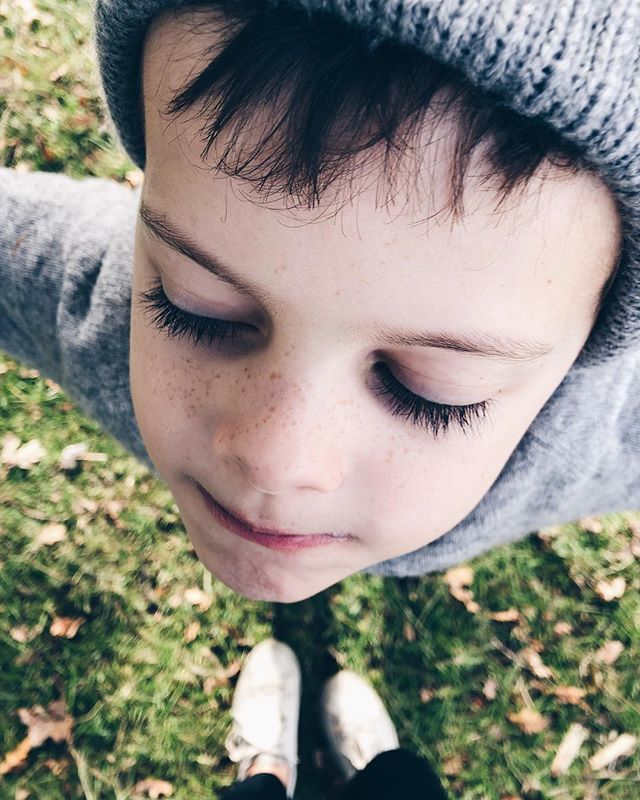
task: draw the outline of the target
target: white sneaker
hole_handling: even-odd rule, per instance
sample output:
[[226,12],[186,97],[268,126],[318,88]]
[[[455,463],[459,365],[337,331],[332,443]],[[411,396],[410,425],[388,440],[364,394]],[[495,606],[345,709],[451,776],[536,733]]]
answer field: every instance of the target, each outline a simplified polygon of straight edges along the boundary
[[366,680],[352,671],[342,670],[328,680],[324,687],[321,697],[322,718],[329,746],[346,779],[352,777],[356,772],[361,770],[380,753],[399,748],[399,742],[397,733],[380,697]]
[[234,691],[231,710],[233,720],[231,730],[225,741],[225,746],[231,760],[239,764],[238,781],[245,780],[248,768],[258,755],[263,754],[285,763],[289,771],[289,780],[286,789],[288,798],[293,797],[297,777],[298,749],[298,727],[301,687],[301,673],[298,660],[291,648],[282,642],[269,638],[261,642],[251,650],[245,661]]

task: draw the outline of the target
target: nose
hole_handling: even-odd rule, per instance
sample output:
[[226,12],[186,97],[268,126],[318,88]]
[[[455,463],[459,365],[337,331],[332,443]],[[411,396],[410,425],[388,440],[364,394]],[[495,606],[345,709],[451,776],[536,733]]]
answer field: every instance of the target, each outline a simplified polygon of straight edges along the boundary
[[[294,386],[289,390],[283,387],[277,392],[277,396],[260,394],[260,386],[255,385],[253,396],[267,398],[261,403],[252,403],[249,407],[241,409],[236,406],[225,415],[219,415],[212,442],[212,448],[217,460],[228,465],[251,487],[266,494],[279,494],[304,488],[326,493],[334,492],[343,482],[347,469],[347,447],[343,425],[338,425],[336,413],[339,406],[330,402],[318,402],[305,398],[302,391]],[[273,385],[268,388],[273,393]]]

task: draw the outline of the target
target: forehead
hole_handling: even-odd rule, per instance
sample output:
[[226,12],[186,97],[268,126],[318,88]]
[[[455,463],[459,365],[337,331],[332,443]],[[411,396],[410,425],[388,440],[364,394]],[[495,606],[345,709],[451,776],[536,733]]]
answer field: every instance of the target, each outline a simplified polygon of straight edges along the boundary
[[[522,195],[515,194],[496,212],[495,197],[478,178],[488,169],[476,153],[465,187],[465,216],[456,222],[443,210],[448,199],[452,132],[443,125],[415,175],[418,192],[399,193],[397,201],[380,208],[380,187],[370,174],[354,184],[354,203],[342,205],[337,215],[299,209],[292,213],[274,203],[261,204],[248,188],[212,171],[200,158],[202,120],[195,111],[176,121],[163,114],[164,107],[175,91],[204,66],[203,50],[216,42],[214,26],[195,32],[192,24],[211,16],[190,10],[187,14],[166,14],[156,20],[147,37],[144,56],[144,95],[147,160],[144,192],[158,207],[222,259],[249,271],[257,283],[274,284],[274,270],[288,273],[282,285],[283,299],[295,292],[298,299],[317,301],[317,291],[332,288],[361,299],[374,320],[398,302],[414,320],[425,313],[425,303],[434,298],[432,312],[443,323],[453,314],[471,313],[478,326],[489,324],[498,316],[503,327],[538,334],[543,326],[560,336],[570,308],[574,314],[590,308],[615,256],[619,240],[619,223],[614,201],[605,186],[592,175],[533,178]],[[535,307],[537,320],[523,324],[522,311]],[[425,142],[434,132],[425,130]]]

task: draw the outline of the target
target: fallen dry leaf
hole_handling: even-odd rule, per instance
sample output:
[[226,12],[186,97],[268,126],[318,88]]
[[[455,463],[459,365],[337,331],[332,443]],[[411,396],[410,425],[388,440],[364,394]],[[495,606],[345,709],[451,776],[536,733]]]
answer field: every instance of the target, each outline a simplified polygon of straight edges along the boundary
[[38,534],[35,540],[38,544],[50,546],[65,540],[67,531],[66,526],[58,523],[53,523],[43,527]]
[[18,715],[21,721],[28,728],[28,735],[15,749],[10,752],[0,764],[0,775],[6,774],[24,763],[31,749],[39,746],[50,737],[54,742],[71,741],[72,735],[73,719],[67,712],[65,700],[59,700],[49,704],[47,710],[38,705],[30,709],[18,708]]
[[76,468],[78,461],[102,462],[103,463],[108,460],[108,456],[103,453],[88,452],[88,445],[84,442],[67,445],[62,451],[58,461],[59,467],[64,470],[72,470]]
[[26,738],[16,746],[16,748],[8,753],[0,764],[0,775],[4,775],[21,766],[25,763],[32,746],[30,743],[28,738]]
[[212,601],[212,597],[197,587],[193,587],[187,589],[184,593],[184,601],[193,606],[197,606],[201,612],[205,612],[210,608]]
[[585,689],[573,686],[556,686],[554,689],[554,695],[563,703],[577,705],[582,701],[586,693]]
[[64,700],[56,700],[49,704],[46,710],[39,705],[32,708],[18,708],[18,715],[22,723],[27,726],[29,733],[29,739],[32,747],[38,747],[49,738],[56,742],[70,742],[73,725],[73,718],[67,712],[67,705]]
[[450,594],[456,599],[465,605],[466,610],[474,614],[480,612],[480,606],[473,598],[473,592],[466,587],[472,585],[474,573],[470,567],[466,566],[460,566],[448,570],[443,577],[448,586]]
[[403,633],[405,640],[410,642],[414,642],[416,638],[415,628],[411,624],[408,620],[404,625]]
[[586,516],[579,519],[578,522],[579,526],[584,530],[592,533],[599,534],[603,532],[604,528],[602,521],[598,518],[593,516]]
[[128,171],[125,175],[125,182],[132,188],[137,188],[142,182],[144,175],[142,171],[138,169]]
[[618,640],[607,640],[595,654],[596,659],[608,665],[612,665],[619,657],[624,650],[624,646],[622,642]]
[[47,758],[42,764],[49,769],[53,775],[58,776],[62,774],[69,766],[69,762],[65,759],[61,759],[59,760],[51,758]]
[[497,695],[497,682],[493,679],[487,679],[483,685],[482,692],[485,698],[489,700],[494,700]]
[[38,628],[29,629],[26,625],[24,625],[14,627],[10,631],[10,636],[16,641],[20,643],[26,643],[31,641],[37,637],[38,633]]
[[445,775],[450,776],[458,775],[463,770],[463,760],[460,754],[455,754],[445,760],[442,764],[442,770]]
[[203,692],[208,695],[212,693],[215,689],[228,683],[228,679],[240,672],[241,666],[240,661],[234,661],[229,664],[227,668],[220,670],[215,676],[207,677],[203,683]]
[[563,527],[559,525],[555,526],[552,526],[542,529],[537,532],[537,536],[542,542],[547,542],[555,538],[561,534],[563,530]]
[[619,576],[610,581],[599,581],[596,585],[595,590],[599,597],[608,602],[621,598],[623,596],[626,589],[626,582],[624,578]]
[[123,503],[117,500],[111,500],[102,504],[102,507],[108,520],[119,530],[121,530],[125,527],[123,522],[120,519],[119,515],[123,507]]
[[201,627],[199,621],[195,621],[190,623],[185,630],[184,636],[184,640],[188,643],[193,642],[197,637]]
[[584,742],[588,737],[588,730],[578,723],[574,723],[569,728],[562,740],[551,766],[551,773],[555,777],[565,773],[569,768],[577,756]]
[[554,626],[553,630],[559,636],[571,634],[573,630],[573,626],[569,623],[565,621],[558,621]]
[[64,637],[70,639],[75,637],[80,626],[85,622],[85,618],[54,617],[49,630],[51,634],[56,637]]
[[493,612],[488,614],[489,618],[501,622],[518,622],[520,619],[520,613],[516,608],[511,608],[506,610]]
[[540,678],[547,679],[553,678],[553,671],[544,664],[538,652],[531,647],[523,649],[522,653],[528,666],[535,675]]
[[153,778],[147,778],[137,783],[134,788],[134,794],[141,795],[146,795],[154,800],[161,797],[167,797],[171,796],[173,792],[173,788],[172,784],[166,781]]
[[519,727],[525,734],[533,734],[538,733],[547,728],[549,724],[549,720],[535,710],[530,708],[525,707],[516,713],[510,713],[507,715],[508,719]]
[[637,743],[637,737],[630,734],[622,734],[613,741],[603,747],[599,750],[590,758],[589,763],[590,767],[595,771],[605,768],[618,758],[630,756],[635,750]]
[[424,687],[420,690],[419,697],[421,703],[425,704],[429,702],[434,698],[435,694],[434,690],[428,687]]
[[39,463],[46,454],[46,450],[42,446],[38,439],[33,439],[23,445],[20,445],[20,439],[11,433],[5,435],[3,442],[3,447],[0,453],[0,461],[10,467],[16,466],[24,470],[28,470],[37,463]]

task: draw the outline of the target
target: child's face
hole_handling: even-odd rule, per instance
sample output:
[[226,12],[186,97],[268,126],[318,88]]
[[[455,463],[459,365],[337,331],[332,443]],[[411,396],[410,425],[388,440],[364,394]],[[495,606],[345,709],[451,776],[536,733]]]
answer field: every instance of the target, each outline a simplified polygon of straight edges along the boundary
[[[506,202],[505,211],[492,214],[495,197],[468,182],[465,219],[453,226],[446,214],[412,227],[429,209],[404,206],[404,193],[393,209],[375,208],[375,183],[334,218],[313,212],[260,207],[240,194],[248,188],[211,172],[201,163],[197,121],[176,128],[158,113],[189,72],[194,42],[176,35],[176,21],[168,20],[155,28],[147,42],[144,65],[147,160],[142,202],[209,259],[223,264],[241,281],[268,295],[263,301],[232,286],[171,247],[138,220],[133,292],[148,291],[159,279],[169,300],[186,312],[253,325],[218,346],[167,337],[134,295],[131,336],[131,386],[136,415],[148,452],[172,492],[198,556],[227,586],[250,598],[289,602],[306,598],[368,565],[417,549],[453,528],[474,508],[493,483],[526,430],[573,363],[590,331],[594,304],[614,258],[620,235],[614,202],[602,184],[585,174],[574,180],[533,182],[523,197]],[[377,394],[383,382],[375,366],[382,363],[408,391],[437,403],[459,406],[493,401],[468,437],[455,419],[437,435],[394,413],[394,400]],[[323,532],[349,533],[351,537],[292,551],[270,548],[235,535],[211,517],[197,485],[258,526],[307,534]],[[519,341],[548,350],[545,355],[519,360],[434,346],[404,346],[380,340],[377,331],[435,332],[450,339],[494,336],[504,350]],[[444,205],[447,164],[442,161],[431,184]]]

